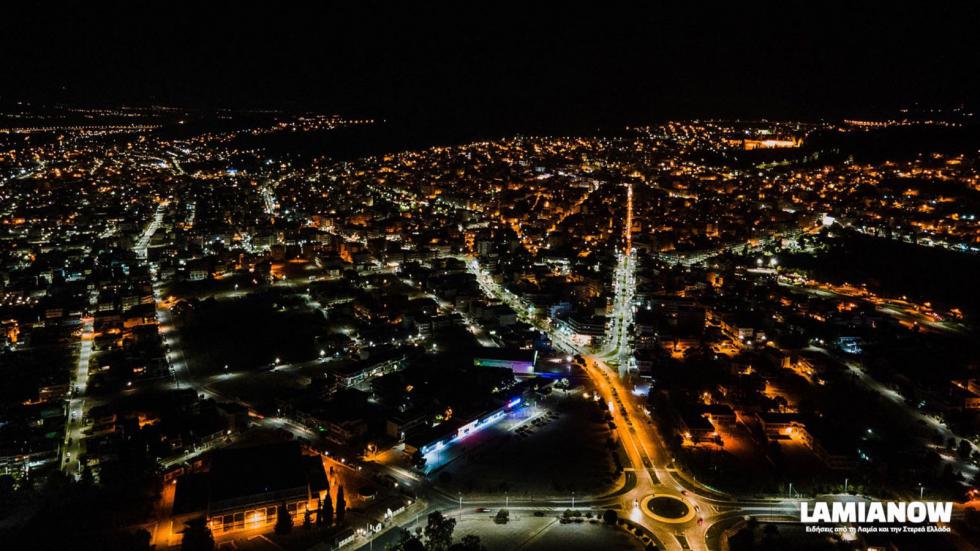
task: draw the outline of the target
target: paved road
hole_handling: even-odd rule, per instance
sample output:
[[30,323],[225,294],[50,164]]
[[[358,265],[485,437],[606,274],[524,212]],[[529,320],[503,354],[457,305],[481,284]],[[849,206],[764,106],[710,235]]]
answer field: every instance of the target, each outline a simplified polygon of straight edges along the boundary
[[[77,477],[81,467],[78,459],[83,452],[85,405],[90,361],[93,353],[94,333],[94,317],[85,317],[83,321],[79,354],[72,377],[72,388],[67,407],[68,417],[65,427],[64,444],[62,449],[61,468],[65,473]],[[138,259],[145,261],[150,240],[162,224],[167,204],[165,200],[159,204],[150,223],[145,229],[133,249]]]
[[[626,386],[618,370],[612,369],[605,359],[611,357],[621,357],[624,348],[628,350],[628,326],[632,313],[633,274],[635,253],[620,255],[615,277],[614,320],[611,324],[614,332],[604,348],[595,354],[576,345],[569,337],[554,329],[554,325],[524,316],[525,320],[549,334],[556,346],[566,351],[581,354],[586,360],[584,370],[603,399],[608,404],[636,481],[632,489],[607,496],[580,496],[575,505],[604,508],[617,508],[621,515],[646,527],[660,540],[666,549],[683,549],[681,541],[692,549],[707,549],[707,532],[711,525],[748,509],[737,499],[689,480],[674,468],[648,415]],[[684,501],[691,507],[699,510],[690,520],[679,524],[669,524],[654,520],[637,507],[647,496],[668,495]],[[512,306],[518,313],[527,312],[519,298],[504,290],[482,271],[475,260],[468,263],[484,291]],[[779,510],[795,515],[798,511],[797,500],[761,501],[766,511]],[[540,507],[545,505],[560,509],[571,507],[573,497],[567,499],[538,501]],[[503,506],[498,499],[478,502],[487,508]],[[697,518],[703,518],[700,526]]]
[[89,365],[92,354],[94,335],[94,318],[87,317],[83,319],[80,350],[72,378],[72,386],[71,397],[68,403],[68,418],[66,425],[61,467],[64,473],[78,477],[80,466],[78,459],[83,451],[85,399],[87,388]]

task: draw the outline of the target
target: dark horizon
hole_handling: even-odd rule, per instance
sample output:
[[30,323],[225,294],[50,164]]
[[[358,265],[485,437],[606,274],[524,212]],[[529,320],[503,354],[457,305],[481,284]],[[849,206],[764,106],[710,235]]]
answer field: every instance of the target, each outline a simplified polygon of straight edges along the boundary
[[15,549],[129,551],[307,551],[318,549],[413,551],[770,550],[861,551],[872,548],[969,551],[980,538],[980,85],[980,5],[814,3],[576,6],[562,4],[313,2],[70,2],[7,7],[0,26],[0,450],[0,541]]
[[890,6],[887,12],[868,7],[781,5],[773,9],[736,7],[666,8],[597,11],[563,6],[519,9],[404,7],[398,9],[340,5],[275,9],[209,6],[177,9],[160,4],[108,7],[75,2],[60,10],[22,9],[1,22],[7,66],[0,100],[94,105],[151,104],[211,108],[307,110],[369,116],[424,128],[468,127],[486,132],[579,129],[640,124],[671,118],[814,118],[896,113],[899,108],[974,108],[980,87],[977,32],[980,10],[976,5],[920,8]]

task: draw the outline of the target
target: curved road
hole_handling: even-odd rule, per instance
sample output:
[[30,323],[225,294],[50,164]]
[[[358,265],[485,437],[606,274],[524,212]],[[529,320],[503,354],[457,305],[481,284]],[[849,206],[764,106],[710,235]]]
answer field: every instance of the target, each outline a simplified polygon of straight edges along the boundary
[[[613,318],[609,325],[609,337],[601,350],[592,352],[577,345],[566,335],[556,330],[553,324],[523,315],[529,309],[519,298],[503,289],[481,270],[477,261],[470,259],[469,267],[486,293],[507,303],[528,322],[548,334],[555,346],[569,353],[581,354],[586,360],[583,369],[605,402],[610,405],[610,412],[629,460],[628,472],[635,478],[618,491],[602,496],[583,496],[575,500],[574,507],[615,508],[623,516],[650,530],[666,549],[717,549],[719,528],[711,528],[718,523],[731,524],[733,519],[748,515],[766,518],[798,518],[799,499],[769,499],[743,500],[697,483],[677,470],[649,416],[623,382],[622,374],[627,370],[624,359],[629,357],[629,326],[632,322],[632,306],[634,286],[635,253],[620,254],[614,278]],[[644,513],[639,506],[646,496],[667,495],[683,500],[697,512],[692,520],[677,524],[658,521]],[[499,497],[464,499],[464,505],[491,508],[509,506],[513,510],[520,500],[502,501]],[[549,507],[556,510],[573,507],[572,499],[534,499],[535,508]],[[444,510],[460,509],[460,504],[444,502]],[[619,363],[619,370],[609,364],[613,359]],[[441,509],[434,499],[431,508]],[[714,540],[709,548],[709,534]]]

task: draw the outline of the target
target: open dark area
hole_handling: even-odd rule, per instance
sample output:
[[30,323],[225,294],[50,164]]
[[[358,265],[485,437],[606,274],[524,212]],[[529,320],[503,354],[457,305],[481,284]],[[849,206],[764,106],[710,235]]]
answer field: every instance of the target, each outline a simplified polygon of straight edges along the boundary
[[884,296],[905,296],[916,302],[929,302],[948,307],[959,307],[973,319],[980,314],[980,288],[977,284],[977,276],[980,272],[980,256],[960,254],[939,248],[926,247],[879,237],[865,236],[853,231],[843,230],[824,237],[823,245],[826,249],[815,255],[789,255],[785,257],[786,267],[801,268],[812,272],[820,278],[839,284],[860,282],[869,289]]
[[211,299],[177,306],[177,316],[190,353],[195,356],[208,371],[220,372],[224,365],[234,365],[238,369],[254,370],[273,366],[278,358],[280,363],[310,360],[316,357],[315,338],[326,329],[322,316],[315,312],[294,311],[302,305],[288,298],[264,295],[250,295],[241,299],[222,301]]

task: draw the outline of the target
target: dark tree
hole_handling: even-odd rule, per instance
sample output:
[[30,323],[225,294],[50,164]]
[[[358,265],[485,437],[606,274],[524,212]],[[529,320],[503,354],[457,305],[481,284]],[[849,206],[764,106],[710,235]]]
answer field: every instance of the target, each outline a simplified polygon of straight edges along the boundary
[[429,551],[447,551],[452,543],[452,536],[456,523],[456,519],[445,517],[441,512],[437,511],[430,514],[427,518],[427,523],[424,531],[426,547]]
[[462,537],[461,541],[450,546],[450,551],[486,551],[486,547],[482,545],[480,538],[476,535],[470,534]]
[[318,513],[317,524],[326,524],[327,526],[331,526],[333,522],[334,509],[331,496],[328,490],[322,503],[322,507]]
[[507,524],[509,520],[509,512],[505,509],[500,509],[495,516],[494,521],[497,524]]
[[321,507],[319,512],[316,517],[317,524],[323,523],[330,527],[333,523],[333,502],[330,496],[330,490],[327,490],[327,494],[323,498],[323,507]]
[[213,551],[215,545],[212,533],[204,518],[200,517],[187,522],[183,533],[181,547],[181,551]]
[[608,509],[603,512],[602,518],[604,523],[611,525],[615,524],[618,519],[618,515],[615,510]]
[[741,529],[735,534],[729,538],[729,549],[732,551],[751,551],[755,549],[754,534],[753,530],[746,526]]
[[338,489],[336,508],[336,523],[341,526],[344,522],[347,508],[346,503],[344,495],[344,489],[342,485]]
[[276,523],[274,529],[275,533],[279,535],[285,535],[291,532],[293,525],[292,517],[289,513],[285,503],[283,501],[278,508]]
[[393,551],[427,551],[425,546],[419,538],[418,536],[412,535],[406,532],[402,537],[402,539],[393,549]]
[[307,530],[311,528],[313,524],[312,519],[312,511],[309,509],[307,509],[304,514],[303,527]]

